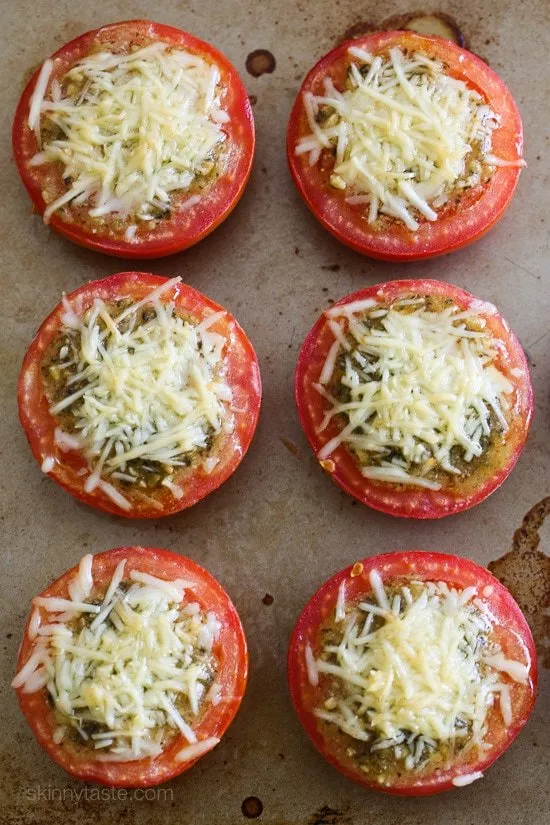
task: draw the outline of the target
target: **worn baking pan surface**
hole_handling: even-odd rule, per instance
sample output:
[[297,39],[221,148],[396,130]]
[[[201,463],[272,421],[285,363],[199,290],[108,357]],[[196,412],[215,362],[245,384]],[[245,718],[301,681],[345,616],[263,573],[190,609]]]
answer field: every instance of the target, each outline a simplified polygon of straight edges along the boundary
[[[550,540],[548,455],[550,386],[548,256],[548,85],[543,71],[550,48],[548,3],[543,0],[422,3],[424,10],[443,12],[455,19],[472,50],[488,61],[510,86],[524,117],[527,167],[506,217],[485,239],[454,255],[405,267],[375,262],[349,251],[323,231],[298,198],[287,172],[284,144],[286,122],[294,96],[307,69],[352,27],[357,31],[382,24],[383,18],[415,9],[409,3],[391,0],[382,10],[374,2],[311,0],[160,2],[58,3],[3,0],[0,7],[4,62],[0,82],[2,96],[1,221],[3,308],[0,379],[3,393],[1,491],[3,536],[2,573],[3,641],[0,823],[88,822],[173,823],[180,825],[235,825],[255,816],[269,825],[325,825],[445,823],[463,825],[478,822],[547,825],[550,805],[550,680],[543,666],[537,709],[516,743],[478,784],[433,798],[411,801],[367,792],[343,779],[311,749],[292,711],[286,685],[285,654],[290,630],[306,600],[328,576],[360,557],[394,549],[422,548],[462,554],[486,565],[508,556],[491,567],[513,590],[526,610],[542,651],[548,643],[549,562],[544,552]],[[258,150],[251,183],[236,211],[212,236],[188,252],[144,266],[151,272],[179,276],[235,313],[256,346],[264,379],[264,405],[257,435],[240,470],[217,492],[184,514],[156,522],[136,523],[110,517],[78,504],[38,472],[17,421],[16,381],[23,354],[40,321],[58,300],[61,291],[132,266],[74,246],[51,233],[33,214],[13,164],[7,138],[16,102],[31,71],[51,52],[77,34],[108,22],[146,16],[190,31],[224,51],[242,73],[254,105]],[[354,502],[320,472],[300,430],[293,400],[292,380],[297,353],[306,332],[328,302],[370,284],[398,277],[425,277],[445,279],[497,304],[524,344],[531,362],[537,407],[531,436],[520,462],[505,485],[476,509],[435,523],[413,523],[378,514]],[[42,753],[28,730],[9,685],[30,597],[86,553],[132,543],[165,547],[190,556],[218,577],[238,606],[249,639],[251,674],[248,692],[234,724],[217,749],[179,779],[140,798],[129,792],[111,792],[73,782]]]

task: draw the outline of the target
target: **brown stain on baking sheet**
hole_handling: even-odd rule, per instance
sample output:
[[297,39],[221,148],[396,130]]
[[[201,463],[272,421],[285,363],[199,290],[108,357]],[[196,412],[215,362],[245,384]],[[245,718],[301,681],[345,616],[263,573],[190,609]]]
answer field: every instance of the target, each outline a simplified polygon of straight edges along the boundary
[[251,796],[244,799],[241,806],[241,809],[243,816],[249,819],[254,819],[260,817],[263,811],[263,802],[257,797]]
[[299,449],[297,445],[292,441],[284,436],[280,436],[280,440],[282,443],[291,454],[297,458],[301,458],[301,454]]
[[351,26],[346,30],[341,38],[339,38],[338,42],[343,42],[350,40],[357,39],[367,34],[381,30],[381,26],[379,26],[374,23],[366,21],[359,21]]
[[550,607],[550,558],[540,548],[540,530],[545,520],[550,514],[550,495],[532,507],[525,516],[520,527],[514,533],[512,549],[502,557],[488,565],[489,570],[508,588],[522,609],[531,627],[541,662],[546,667],[550,667],[550,616],[548,611]]
[[247,72],[255,78],[267,73],[273,73],[276,67],[276,60],[273,54],[269,51],[265,49],[257,49],[248,54],[245,64]]
[[467,47],[467,39],[453,17],[443,12],[434,12],[415,11],[404,14],[392,16],[378,24],[370,21],[361,21],[354,24],[345,31],[339,42],[356,39],[372,32],[380,31],[411,30],[426,35],[433,35],[446,38],[453,41],[462,47]]
[[307,825],[347,825],[350,821],[349,817],[342,812],[327,805],[323,805],[316,810],[307,820]]
[[[359,821],[345,811],[337,809],[327,804],[322,804],[314,812],[308,815],[303,819],[278,819],[276,825],[356,825]],[[361,819],[361,825],[365,825],[369,821]],[[282,757],[284,755],[278,754]]]

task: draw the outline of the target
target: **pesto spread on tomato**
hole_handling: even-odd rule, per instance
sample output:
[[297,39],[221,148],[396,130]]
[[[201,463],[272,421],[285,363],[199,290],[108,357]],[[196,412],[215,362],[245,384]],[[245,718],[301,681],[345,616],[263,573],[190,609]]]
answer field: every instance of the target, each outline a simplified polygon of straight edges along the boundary
[[240,461],[250,441],[258,415],[260,387],[257,361],[249,342],[229,313],[175,278],[171,280],[139,273],[124,273],[90,284],[65,297],[41,328],[26,357],[20,378],[19,393],[21,419],[42,470],[83,500],[127,516],[159,516],[188,507],[227,478]]
[[37,739],[54,760],[75,777],[117,787],[148,787],[181,773],[217,745],[240,705],[247,678],[246,642],[236,611],[220,584],[194,562],[170,551],[136,547],[123,547],[93,556],[88,555],[34,599],[22,643],[13,684],[23,711]]
[[307,338],[300,355],[296,378],[296,396],[302,422],[321,464],[337,482],[369,504],[389,512],[420,517],[455,512],[480,500],[509,469],[526,437],[532,410],[532,396],[528,367],[521,347],[494,306],[445,283],[428,280],[383,283],[342,299],[324,313]]
[[289,676],[291,692],[300,719],[319,750],[346,775],[370,787],[394,793],[424,794],[468,784],[482,776],[484,770],[511,742],[528,717],[534,701],[536,681],[536,658],[529,628],[517,605],[505,588],[486,571],[466,559],[425,552],[403,552],[369,558],[340,573],[324,585],[303,610],[293,634],[289,650]]

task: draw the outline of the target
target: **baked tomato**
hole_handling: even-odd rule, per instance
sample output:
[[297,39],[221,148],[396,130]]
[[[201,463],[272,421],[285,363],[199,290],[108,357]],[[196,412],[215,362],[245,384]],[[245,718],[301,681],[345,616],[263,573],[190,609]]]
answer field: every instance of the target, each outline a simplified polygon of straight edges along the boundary
[[200,241],[227,217],[242,195],[251,170],[255,141],[253,117],[246,90],[235,68],[216,48],[178,29],[141,19],[109,25],[76,38],[57,51],[31,78],[18,104],[13,127],[13,150],[18,169],[36,210],[60,234],[80,245],[124,258],[155,258],[178,252]]
[[221,307],[180,280],[128,271],[87,284],[67,296],[44,321],[25,356],[19,380],[18,396],[20,419],[34,455],[46,473],[75,497],[102,510],[133,518],[152,518],[171,514],[191,506],[222,484],[236,469],[250,445],[258,419],[261,397],[261,383],[257,359],[249,339],[232,316]]
[[322,225],[345,244],[370,257],[395,261],[412,261],[451,252],[481,237],[502,216],[512,197],[522,165],[522,123],[516,104],[504,83],[482,60],[450,41],[406,31],[377,32],[342,44],[320,60],[306,76],[292,110],[287,135],[287,151],[291,174],[302,198]]
[[320,464],[340,487],[370,507],[397,516],[413,518],[436,518],[460,512],[484,500],[508,477],[524,446],[533,413],[533,394],[527,361],[519,342],[495,307],[452,285],[434,280],[408,280],[379,284],[347,296],[325,311],[308,335],[300,352],[295,380],[295,393],[301,423]]
[[83,558],[79,566],[66,572],[35,599],[20,648],[14,684],[21,709],[39,743],[54,761],[74,777],[114,787],[147,787],[164,782],[186,770],[219,742],[238,710],[246,688],[248,659],[245,636],[236,609],[216,578],[194,562],[167,550],[137,547],[123,547]]
[[394,794],[420,796],[462,786],[476,780],[508,748],[527,721],[535,701],[537,678],[536,652],[530,629],[518,605],[504,586],[486,570],[471,561],[450,555],[410,551],[374,556],[341,571],[322,586],[304,608],[292,633],[288,656],[288,673],[291,696],[302,726],[320,753],[345,776],[368,787]]

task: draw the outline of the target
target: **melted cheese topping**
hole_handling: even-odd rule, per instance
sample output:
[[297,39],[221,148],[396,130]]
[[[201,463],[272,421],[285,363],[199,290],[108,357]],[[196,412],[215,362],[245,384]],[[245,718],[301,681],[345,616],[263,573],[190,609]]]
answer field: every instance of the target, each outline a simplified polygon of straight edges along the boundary
[[[340,593],[334,621],[341,626],[341,642],[324,646],[314,665],[316,677],[324,673],[338,687],[315,713],[317,717],[334,725],[355,740],[368,743],[370,753],[392,748],[395,760],[403,759],[405,769],[422,769],[441,743],[451,743],[463,753],[472,748],[487,749],[488,714],[497,701],[505,725],[511,725],[510,683],[505,677],[526,685],[529,680],[529,665],[505,659],[499,646],[490,639],[493,620],[488,604],[478,597],[475,586],[459,590],[444,583],[410,581],[392,597],[387,594],[378,571],[369,574],[374,600],[348,604],[342,619],[338,615],[338,607],[343,597]],[[311,650],[307,672],[311,672]]]
[[[428,476],[436,468],[457,476],[462,473],[453,463],[452,451],[458,449],[461,458],[468,463],[483,454],[488,438],[495,429],[505,434],[508,429],[506,414],[510,414],[513,385],[495,364],[500,344],[485,331],[486,321],[472,310],[461,311],[454,304],[439,311],[429,311],[423,297],[399,301],[388,307],[371,300],[328,310],[329,325],[336,340],[329,352],[315,388],[326,398],[330,406],[318,432],[323,432],[335,415],[344,415],[348,424],[318,452],[319,460],[325,460],[341,443],[360,456],[361,472],[366,478],[439,490],[442,484]],[[340,401],[327,391],[339,359],[343,359],[343,374],[339,382],[347,400]]]
[[[44,214],[45,223],[64,204],[87,205],[89,217],[96,218],[113,213],[126,218],[130,215],[144,222],[170,213],[173,194],[187,192],[195,181],[211,172],[216,150],[227,137],[222,127],[230,118],[220,105],[220,70],[197,55],[168,47],[165,43],[156,42],[124,55],[103,51],[89,55],[73,66],[62,78],[51,83],[49,99],[45,95],[53,65],[51,59],[44,64],[30,102],[29,125],[40,136],[40,128],[57,129],[59,136],[45,139],[42,149],[31,161],[32,166],[56,161],[64,166],[63,177],[68,182],[67,192],[48,204]],[[135,238],[135,227],[126,240]]]
[[[421,219],[437,221],[437,211],[455,192],[478,185],[499,159],[489,155],[492,131],[499,126],[499,119],[478,93],[463,82],[447,75],[443,64],[418,52],[408,55],[395,46],[387,57],[373,56],[358,47],[350,47],[349,52],[351,59],[347,90],[339,92],[329,77],[324,80],[324,94],[305,92],[302,99],[312,133],[300,141],[295,150],[296,154],[308,153],[311,166],[317,163],[323,150],[334,151],[334,169],[329,181],[335,189],[344,190],[349,204],[366,206],[369,224],[374,224],[381,214],[400,220],[411,230],[417,230]],[[521,159],[514,159],[509,165],[525,165]]]
[[[72,358],[68,347],[61,347],[59,360],[50,367],[58,375],[76,366],[74,374],[67,373],[64,397],[49,408],[54,417],[68,410],[73,417],[72,431],[68,433],[58,426],[54,438],[61,451],[78,450],[85,455],[92,471],[85,483],[86,492],[91,492],[98,485],[123,508],[130,506],[106,478],[132,485],[138,481],[135,470],[130,463],[134,460],[158,462],[169,475],[196,452],[208,449],[210,438],[232,429],[232,417],[229,406],[233,394],[225,380],[224,349],[227,344],[225,337],[209,329],[224,313],[213,313],[197,325],[185,320],[175,313],[174,302],[161,300],[162,293],[171,290],[181,279],[177,278],[166,282],[143,299],[118,313],[107,307],[103,300],[96,299],[91,309],[82,314],[65,299],[64,330],[68,335],[78,334],[77,358]],[[166,478],[163,484],[177,498],[184,496],[181,487]],[[137,323],[138,311],[151,306],[153,318]],[[209,473],[213,467],[211,461],[204,469]]]
[[[82,558],[78,572],[69,587],[70,600],[38,596],[34,601],[35,609],[42,608],[46,615],[46,622],[32,628],[33,648],[30,656],[11,684],[29,694],[46,687],[53,704],[59,724],[54,733],[54,741],[60,744],[72,728],[90,748],[98,751],[96,758],[105,761],[125,761],[158,756],[175,733],[180,733],[194,749],[209,749],[217,740],[198,741],[192,726],[207,698],[208,688],[215,676],[216,664],[212,651],[221,626],[214,613],[202,611],[197,603],[184,600],[184,589],[193,585],[182,580],[167,581],[135,570],[125,571],[126,560],[119,562],[101,604],[86,602],[93,592],[92,555]],[[91,620],[82,621],[87,613]]]

